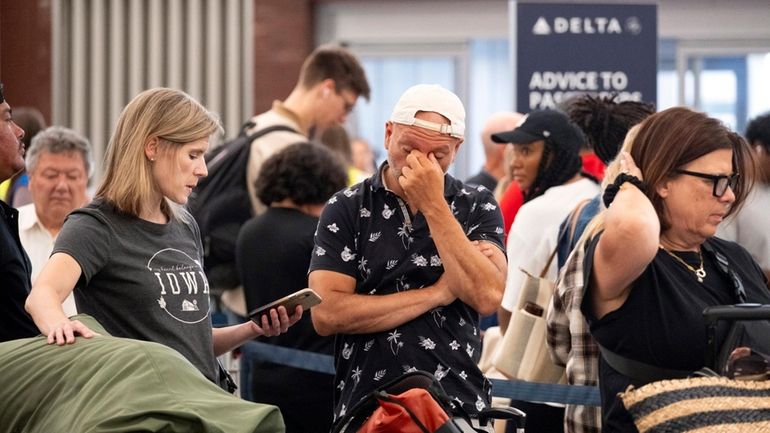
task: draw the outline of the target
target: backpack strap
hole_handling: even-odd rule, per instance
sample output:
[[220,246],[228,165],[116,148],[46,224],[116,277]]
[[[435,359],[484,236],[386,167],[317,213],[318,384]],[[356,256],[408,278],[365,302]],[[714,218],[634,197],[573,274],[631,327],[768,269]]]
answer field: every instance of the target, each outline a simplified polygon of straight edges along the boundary
[[216,169],[217,164],[235,152],[242,152],[245,154],[239,157],[247,158],[250,153],[250,144],[255,140],[269,133],[279,131],[293,132],[299,134],[294,128],[286,125],[274,125],[258,130],[252,134],[247,134],[247,131],[257,126],[254,121],[249,121],[242,126],[237,138],[227,142],[213,150],[208,156],[206,161],[210,172]]
[[248,135],[248,131],[256,127],[257,124],[253,120],[249,120],[243,124],[239,132],[239,136],[244,136],[244,137]]
[[[287,125],[274,125],[263,128],[256,131],[252,135],[247,135],[249,142],[255,141],[254,140],[272,132],[280,131],[293,132],[299,134],[297,130]],[[244,124],[242,132],[245,134],[247,130],[252,128],[256,126],[255,122],[248,122]],[[247,128],[248,124],[252,124],[251,128]]]

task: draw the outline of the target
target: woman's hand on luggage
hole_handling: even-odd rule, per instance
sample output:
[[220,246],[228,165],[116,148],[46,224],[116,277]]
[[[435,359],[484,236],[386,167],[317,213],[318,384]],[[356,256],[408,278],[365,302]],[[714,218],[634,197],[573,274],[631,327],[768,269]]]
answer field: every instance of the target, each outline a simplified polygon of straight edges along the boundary
[[67,319],[59,323],[49,327],[50,330],[47,336],[47,343],[61,345],[74,343],[76,334],[85,338],[91,338],[100,334],[89,329],[86,325],[79,321]]
[[288,328],[297,322],[302,316],[303,311],[301,306],[297,305],[293,313],[290,317],[285,307],[281,306],[269,310],[269,321],[267,314],[262,315],[261,321],[258,325],[255,322],[251,321],[259,330],[259,334],[266,337],[272,337],[287,332]]

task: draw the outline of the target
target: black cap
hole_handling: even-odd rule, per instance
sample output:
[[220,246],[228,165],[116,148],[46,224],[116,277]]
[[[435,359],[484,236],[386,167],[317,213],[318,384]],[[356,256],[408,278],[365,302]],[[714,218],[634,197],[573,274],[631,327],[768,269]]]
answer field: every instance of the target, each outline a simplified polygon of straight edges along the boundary
[[584,136],[577,126],[573,124],[565,114],[559,111],[546,109],[548,110],[535,110],[526,115],[518,127],[511,131],[492,134],[491,137],[494,142],[504,144],[510,143],[521,144],[528,144],[535,141],[544,140],[558,147],[569,148],[579,151],[583,146],[585,142]]

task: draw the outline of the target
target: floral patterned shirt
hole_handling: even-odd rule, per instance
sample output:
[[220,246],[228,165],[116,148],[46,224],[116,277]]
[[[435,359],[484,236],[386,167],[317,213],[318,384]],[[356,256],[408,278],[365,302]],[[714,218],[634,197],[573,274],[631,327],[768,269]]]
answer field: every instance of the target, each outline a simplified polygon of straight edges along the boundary
[[[427,221],[420,212],[413,216],[402,199],[384,187],[380,169],[373,177],[337,193],[328,201],[317,228],[310,270],[330,270],[356,278],[355,293],[377,296],[408,290],[416,290],[433,284],[444,272],[441,258],[431,237]],[[389,331],[367,334],[337,334],[335,342],[335,419],[339,419],[362,398],[375,389],[409,371],[422,370],[433,373],[456,404],[473,414],[487,407],[490,401],[490,384],[476,366],[480,355],[479,314],[459,299],[447,306],[436,308]],[[444,198],[469,239],[489,241],[503,249],[502,216],[491,192],[482,186],[472,188],[446,174],[444,180]]]

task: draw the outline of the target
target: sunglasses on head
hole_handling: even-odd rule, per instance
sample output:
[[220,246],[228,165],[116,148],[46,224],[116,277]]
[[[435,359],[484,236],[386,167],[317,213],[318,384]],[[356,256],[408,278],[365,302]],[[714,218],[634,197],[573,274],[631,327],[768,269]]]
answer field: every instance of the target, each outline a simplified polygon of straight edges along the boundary
[[716,197],[722,197],[726,192],[728,185],[733,191],[736,188],[740,175],[737,173],[730,175],[715,175],[679,169],[675,169],[674,172],[687,175],[711,180],[713,183],[713,189],[712,194]]

